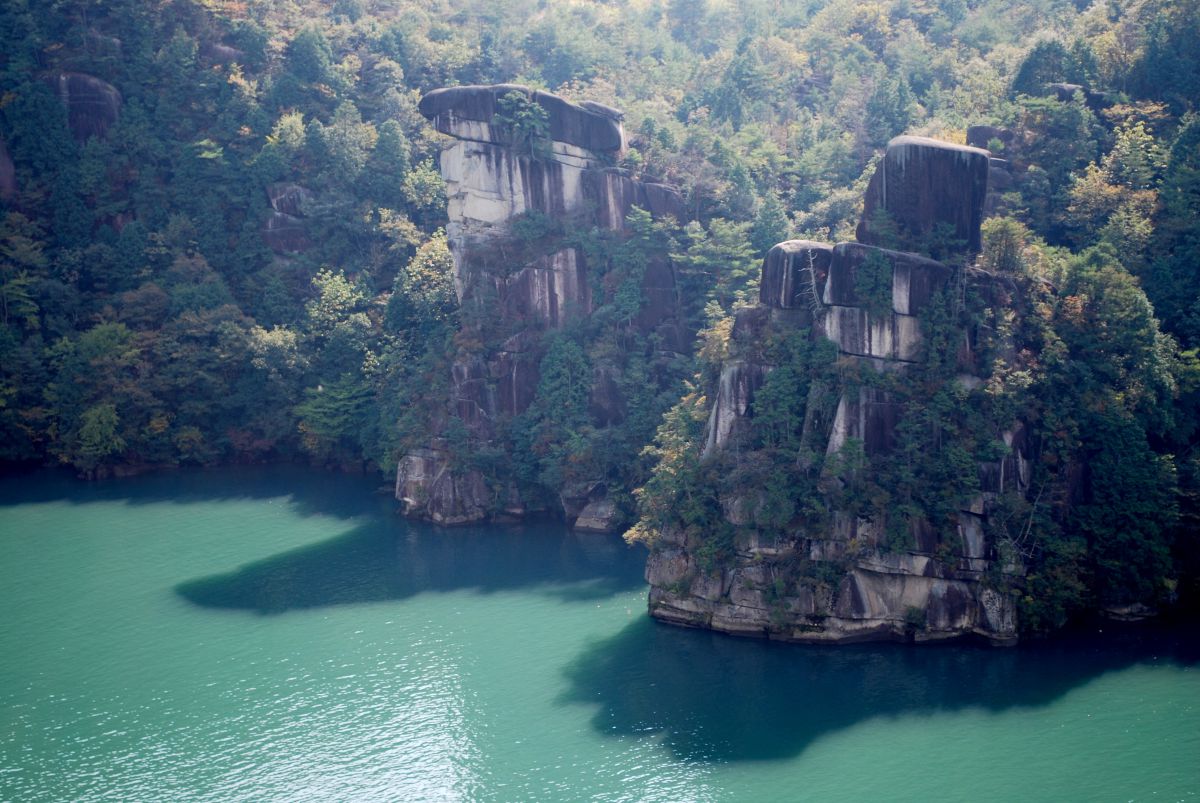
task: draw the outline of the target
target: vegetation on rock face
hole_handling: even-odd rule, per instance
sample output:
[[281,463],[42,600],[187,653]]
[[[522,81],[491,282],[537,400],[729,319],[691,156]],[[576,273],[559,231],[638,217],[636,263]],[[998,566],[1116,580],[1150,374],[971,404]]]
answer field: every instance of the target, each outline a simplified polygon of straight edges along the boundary
[[508,129],[514,146],[517,150],[531,156],[544,155],[549,145],[549,116],[547,111],[539,104],[520,92],[514,91],[502,96],[498,102],[498,109],[492,121]]
[[[506,435],[520,459],[510,469],[533,484],[558,483],[651,445],[608,479],[619,494],[639,483],[640,537],[677,524],[707,538],[706,560],[719,562],[735,537],[720,500],[739,489],[757,488],[752,526],[779,532],[839,505],[881,514],[900,509],[936,522],[973,490],[965,464],[1004,453],[998,429],[1021,419],[1035,444],[1034,499],[1007,499],[1007,538],[1032,566],[1023,595],[1027,626],[1048,629],[1081,607],[1194,594],[1200,490],[1200,367],[1200,119],[1200,21],[1196,0],[1107,4],[815,0],[659,3],[271,3],[14,0],[0,16],[0,461],[64,463],[92,476],[126,467],[304,458],[328,465],[387,468],[443,423],[449,361],[496,310],[458,309],[445,237],[446,194],[435,163],[442,141],[415,109],[420,93],[449,84],[520,82],[624,109],[630,147],[621,167],[680,187],[691,223],[674,232],[645,229],[624,245],[578,231],[579,245],[607,267],[593,332],[563,331],[546,356],[537,400]],[[898,132],[962,141],[967,124],[1002,126],[1014,137],[990,142],[1014,179],[985,228],[979,268],[1014,279],[1005,304],[969,294],[930,307],[935,337],[977,332],[996,340],[982,388],[956,386],[952,364],[926,361],[905,384],[878,375],[853,378],[892,398],[905,416],[889,457],[845,452],[842,460],[871,462],[871,482],[833,489],[830,465],[804,435],[830,416],[821,377],[842,368],[818,347],[789,337],[766,345],[773,365],[752,412],[760,423],[731,465],[700,457],[702,421],[730,341],[734,309],[755,297],[758,261],[774,242],[792,236],[849,240],[877,148]],[[649,239],[673,257],[698,352],[670,374],[698,376],[677,406],[680,391],[643,381],[666,350],[629,334]],[[630,401],[614,437],[581,424],[579,386],[619,358]],[[516,139],[535,153],[546,141],[542,108],[515,95],[500,108]],[[860,294],[883,297],[864,270]],[[1006,353],[1005,337],[1026,347]]]

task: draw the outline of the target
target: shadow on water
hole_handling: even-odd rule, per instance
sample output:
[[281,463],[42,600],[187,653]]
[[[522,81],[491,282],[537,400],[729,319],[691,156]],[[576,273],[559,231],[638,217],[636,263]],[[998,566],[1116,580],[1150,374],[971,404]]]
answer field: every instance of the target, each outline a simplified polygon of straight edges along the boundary
[[975,708],[994,711],[1026,706],[1045,706],[1072,690],[1106,673],[1139,664],[1195,665],[1200,659],[1200,633],[1194,625],[1189,629],[1105,624],[1055,640],[1008,649],[943,645],[914,647],[894,644],[826,646],[801,646],[752,641],[658,624],[647,617],[632,623],[614,637],[594,643],[565,669],[569,686],[560,703],[600,704],[591,724],[598,731],[615,736],[661,734],[665,746],[679,759],[714,762],[786,759],[800,754],[820,737],[869,719]]
[[443,530],[387,519],[372,521],[329,541],[289,551],[242,567],[233,572],[189,581],[176,587],[176,593],[198,606],[270,613],[332,605],[402,599],[421,592],[469,589],[482,593],[525,587],[545,586],[545,592],[569,601],[597,600],[640,585],[644,553],[626,546],[619,538],[566,533],[561,526],[489,527]]
[[[872,718],[971,709],[998,711],[1025,706],[1044,706],[1103,674],[1141,664],[1191,666],[1200,662],[1199,628],[1103,625],[1103,636],[1092,630],[1007,650],[968,646],[859,645],[819,647],[773,644],[666,626],[642,616],[608,639],[595,642],[565,669],[568,688],[558,702],[599,705],[591,723],[597,731],[614,736],[660,734],[664,745],[681,759],[717,762],[783,759],[799,755],[819,738]],[[618,538],[570,534],[557,524],[441,530],[400,520],[389,497],[374,494],[372,481],[287,466],[180,472],[84,484],[66,475],[48,472],[0,481],[0,508],[22,503],[114,501],[132,505],[288,497],[291,508],[301,515],[327,515],[353,520],[347,533],[327,541],[285,552],[223,574],[183,582],[174,592],[197,606],[268,614],[323,606],[402,599],[424,591],[474,590],[482,594],[523,587],[570,602],[598,599],[642,586],[643,550],[627,548]]]
[[0,509],[17,504],[117,502],[134,506],[155,503],[195,503],[286,498],[290,510],[302,516],[328,516],[349,520],[350,530],[335,538],[275,555],[229,572],[187,581],[174,588],[178,595],[201,607],[266,613],[405,598],[423,591],[475,590],[484,593],[530,586],[568,602],[601,599],[643,585],[644,550],[627,547],[619,537],[575,534],[552,522],[509,527],[491,526],[442,529],[401,519],[390,496],[375,492],[378,481],[287,465],[160,472],[128,479],[82,482],[67,472],[41,471],[0,481]]
[[391,497],[374,493],[374,488],[383,480],[377,475],[371,478],[322,471],[301,466],[275,465],[211,468],[186,468],[157,471],[133,477],[84,482],[67,470],[39,470],[0,479],[0,508],[20,504],[63,502],[82,504],[101,502],[118,502],[131,505],[273,499],[287,496],[296,513],[304,516],[323,515],[346,518],[393,509]]

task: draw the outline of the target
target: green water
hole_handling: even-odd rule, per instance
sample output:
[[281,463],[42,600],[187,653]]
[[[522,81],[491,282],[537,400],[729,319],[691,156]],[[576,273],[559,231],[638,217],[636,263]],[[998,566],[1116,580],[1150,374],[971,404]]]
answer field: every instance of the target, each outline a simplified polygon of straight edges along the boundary
[[766,644],[656,625],[644,615],[643,554],[610,537],[571,535],[554,525],[441,531],[400,521],[364,482],[289,468],[181,473],[85,486],[54,474],[0,481],[0,800],[896,800],[1195,800],[1200,793],[1200,638],[1177,630],[1124,630],[1016,650],[895,645],[813,648]]

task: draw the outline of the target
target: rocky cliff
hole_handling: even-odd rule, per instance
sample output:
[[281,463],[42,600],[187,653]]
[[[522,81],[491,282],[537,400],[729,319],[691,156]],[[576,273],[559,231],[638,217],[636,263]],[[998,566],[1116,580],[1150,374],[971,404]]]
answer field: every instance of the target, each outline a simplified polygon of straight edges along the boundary
[[69,127],[74,137],[81,142],[93,136],[103,137],[118,120],[122,105],[121,93],[112,85],[98,77],[83,73],[61,71],[44,76],[45,82],[57,93],[61,102],[67,111]]
[[[605,258],[625,240],[628,215],[636,206],[660,220],[675,215],[681,203],[670,187],[634,179],[616,166],[625,145],[620,112],[593,102],[578,104],[518,85],[456,87],[431,91],[418,108],[449,141],[439,160],[448,196],[448,240],[455,267],[455,287],[462,311],[463,329],[453,361],[446,409],[433,412],[430,441],[400,458],[395,491],[407,514],[451,525],[554,508],[579,528],[605,530],[613,527],[620,513],[607,495],[611,467],[602,460],[555,477],[532,481],[513,472],[504,458],[482,468],[472,455],[511,453],[514,427],[531,426],[527,412],[538,396],[542,363],[555,336],[570,337],[580,348],[589,375],[576,380],[587,385],[587,409],[580,424],[600,432],[622,425],[629,408],[630,357],[649,366],[649,382],[669,384],[667,364],[672,353],[690,348],[678,315],[673,267],[662,255],[648,254],[632,268]],[[622,289],[637,296],[626,325],[610,327],[623,334],[626,353],[597,353],[600,337],[587,323],[599,313],[610,314]]]
[[[1010,314],[1012,281],[918,255],[884,248],[876,210],[886,210],[903,243],[942,228],[976,251],[988,184],[988,151],[903,136],[891,142],[867,192],[860,242],[828,244],[794,240],[776,245],[763,261],[759,305],[737,314],[726,360],[708,391],[700,473],[715,465],[708,491],[719,498],[719,516],[699,527],[671,514],[650,525],[652,549],[647,568],[650,614],[666,622],[791,641],[836,642],[885,638],[941,639],[973,633],[999,644],[1015,642],[1017,621],[1011,588],[1021,582],[1020,558],[998,543],[998,500],[1028,495],[1030,475],[1022,426],[999,413],[972,423],[985,449],[952,442],[953,410],[937,421],[931,409],[985,405],[982,388],[989,365],[1006,356],[1015,364],[1018,343],[979,322]],[[777,344],[799,336],[821,360],[787,365]],[[939,484],[951,489],[936,499],[910,490]],[[794,423],[779,424],[788,409]]]
[[277,182],[267,186],[267,195],[272,211],[261,224],[261,233],[264,243],[276,253],[285,254],[300,252],[309,249],[312,244],[306,225],[307,208],[313,198],[313,193],[301,185],[291,182]]
[[14,196],[17,192],[18,187],[16,179],[15,165],[8,151],[4,139],[0,136],[0,200],[6,200]]
[[[980,230],[987,191],[990,153],[979,148],[955,145],[922,137],[900,136],[891,141],[866,190],[863,217],[856,234],[860,243],[877,244],[896,240],[911,245],[918,245],[932,237],[958,240],[974,253],[980,250]],[[881,232],[879,220],[882,214],[898,231]]]

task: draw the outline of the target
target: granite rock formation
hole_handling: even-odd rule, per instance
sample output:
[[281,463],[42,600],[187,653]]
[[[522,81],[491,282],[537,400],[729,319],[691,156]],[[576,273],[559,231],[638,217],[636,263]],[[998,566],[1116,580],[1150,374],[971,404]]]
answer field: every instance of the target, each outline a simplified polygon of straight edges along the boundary
[[1011,129],[988,125],[976,125],[967,127],[966,136],[968,146],[989,150],[998,146],[1005,157],[992,156],[989,160],[988,187],[984,208],[984,215],[989,216],[1004,214],[1004,209],[1002,196],[1015,188],[1015,180],[1010,152],[1014,149],[1016,142],[1015,134]]
[[242,50],[225,44],[214,42],[206,42],[201,46],[200,51],[201,56],[210,62],[216,64],[242,63],[246,55]]
[[0,200],[6,200],[16,195],[17,187],[15,165],[8,151],[4,139],[0,136]]
[[1114,101],[1108,93],[1095,91],[1090,88],[1075,83],[1057,82],[1045,85],[1046,94],[1051,95],[1060,102],[1068,103],[1073,101],[1077,94],[1082,94],[1085,103],[1091,110],[1096,111],[1112,105]]
[[905,240],[915,245],[928,238],[941,235],[939,227],[963,243],[969,251],[980,251],[979,229],[983,216],[991,154],[979,148],[955,145],[921,137],[902,136],[893,139],[869,184],[864,199],[864,213],[856,235],[860,243],[878,244],[887,240],[879,228],[879,214],[889,217]]
[[[678,215],[681,201],[672,187],[636,180],[615,166],[625,145],[620,112],[597,103],[573,103],[551,94],[509,84],[438,89],[421,98],[419,109],[439,131],[452,138],[439,159],[447,190],[449,219],[447,237],[455,265],[455,288],[464,311],[484,309],[491,320],[485,339],[499,343],[498,348],[461,349],[451,367],[452,380],[447,409],[435,415],[434,430],[444,429],[453,418],[462,423],[475,447],[493,443],[499,427],[525,411],[535,399],[547,335],[591,315],[598,300],[586,253],[562,233],[569,228],[622,232],[635,204],[658,218]],[[518,517],[530,512],[530,501],[513,482],[484,477],[478,470],[454,468],[443,437],[436,433],[427,445],[402,456],[397,469],[396,494],[407,514],[445,524],[460,524],[498,517]],[[677,313],[674,269],[667,260],[647,264],[640,286],[642,304],[633,324],[641,335],[652,336],[665,349],[682,351],[689,347]],[[591,530],[613,529],[617,510],[605,497],[603,476],[567,487],[549,489],[566,521]],[[546,123],[545,138],[536,150],[518,142],[502,114],[501,99],[512,93],[542,108]],[[625,402],[611,371],[597,369],[590,392],[589,415],[597,428],[620,423]],[[518,224],[533,221],[548,229],[535,235],[521,234]]]
[[[660,532],[647,564],[650,613],[662,621],[744,635],[803,642],[843,642],[874,639],[936,640],[972,634],[998,644],[1014,643],[1017,630],[1014,598],[996,590],[995,576],[1021,577],[1020,564],[1003,559],[987,535],[991,502],[1004,491],[1027,492],[1030,472],[1022,426],[1014,422],[1001,436],[1009,451],[1001,460],[977,464],[979,494],[961,506],[954,531],[937,533],[920,517],[905,518],[910,547],[900,550],[889,544],[881,523],[836,509],[814,523],[767,536],[753,525],[754,490],[720,500],[726,521],[736,528],[732,560],[716,567],[703,556],[703,537],[672,526]],[[976,149],[903,136],[892,142],[869,189],[860,242],[831,244],[789,240],[774,247],[763,261],[759,305],[737,314],[727,360],[713,389],[703,451],[709,457],[746,440],[755,427],[754,397],[775,367],[758,345],[798,329],[835,343],[842,376],[854,374],[850,367],[905,376],[926,354],[924,312],[938,293],[954,293],[964,282],[1000,307],[1009,299],[1004,280],[974,269],[955,268],[916,254],[879,248],[869,222],[874,209],[885,209],[912,231],[929,232],[938,224],[953,225],[958,236],[977,248],[988,181],[989,153]],[[867,456],[890,453],[905,410],[886,391],[859,383],[844,382],[810,391],[803,437],[832,458],[853,439]],[[861,297],[855,275],[868,263],[885,268],[891,288],[884,305]],[[952,381],[978,388],[978,349],[967,331],[951,357],[961,374]],[[827,566],[823,581],[799,580],[799,566]],[[825,394],[825,414],[815,414],[817,392]]]
[[57,93],[68,114],[68,124],[74,138],[82,142],[92,136],[103,137],[119,117],[122,104],[120,92],[109,83],[97,77],[83,73],[63,71],[48,75],[45,80]]
[[267,186],[268,198],[272,211],[262,223],[261,233],[264,243],[276,253],[285,254],[304,251],[312,246],[305,221],[307,205],[312,201],[313,195],[311,191],[301,185],[290,182],[279,182]]

